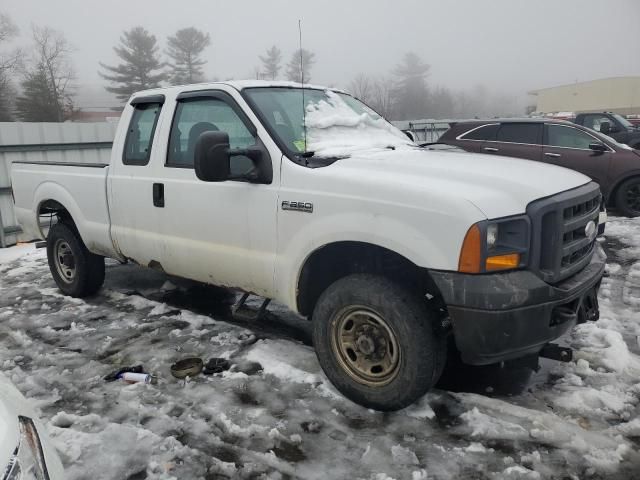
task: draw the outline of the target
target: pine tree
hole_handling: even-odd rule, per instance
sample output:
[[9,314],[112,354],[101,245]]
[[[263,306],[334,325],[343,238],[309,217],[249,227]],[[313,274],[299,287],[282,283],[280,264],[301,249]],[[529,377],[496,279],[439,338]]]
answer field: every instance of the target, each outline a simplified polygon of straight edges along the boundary
[[[305,49],[297,49],[292,55],[287,67],[286,75],[288,80],[300,83],[309,83],[311,78],[310,74],[312,67],[315,63],[315,54]],[[301,65],[304,71],[304,79],[302,72]]]
[[395,75],[399,78],[395,91],[395,103],[394,114],[398,119],[407,120],[418,119],[423,118],[428,115],[429,92],[427,87],[426,78],[430,69],[429,65],[425,64],[419,56],[412,52],[408,52],[403,58],[403,62],[395,69]]
[[46,66],[40,63],[36,68],[26,73],[21,85],[22,94],[16,98],[16,112],[19,119],[28,122],[57,122],[61,121],[59,114],[61,107],[58,100],[52,92],[49,83]]
[[274,45],[271,48],[267,50],[265,56],[259,56],[263,66],[261,74],[267,79],[274,80],[278,77],[279,72],[281,68],[281,61],[282,57],[280,49]]
[[204,74],[202,66],[207,63],[201,57],[202,52],[211,44],[210,35],[193,27],[189,27],[177,31],[174,36],[168,38],[168,45],[166,53],[172,61],[170,64],[170,81],[174,84],[187,84],[201,82],[204,78]]
[[100,62],[100,66],[107,72],[99,74],[105,79],[112,82],[112,86],[105,87],[107,91],[115,94],[120,100],[127,100],[135,91],[158,87],[166,78],[166,73],[163,69],[164,64],[159,57],[156,37],[140,26],[124,32],[120,39],[120,44],[113,49],[122,61],[118,66],[108,66]]

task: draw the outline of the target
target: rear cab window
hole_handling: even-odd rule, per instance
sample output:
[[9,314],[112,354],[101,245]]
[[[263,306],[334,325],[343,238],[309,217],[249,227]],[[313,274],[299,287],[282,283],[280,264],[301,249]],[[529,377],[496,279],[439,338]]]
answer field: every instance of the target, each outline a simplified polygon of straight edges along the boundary
[[133,165],[144,166],[148,164],[150,158],[153,141],[158,121],[164,100],[164,96],[159,95],[148,97],[136,98],[131,103],[134,109],[127,132],[123,153],[122,161],[124,165]]

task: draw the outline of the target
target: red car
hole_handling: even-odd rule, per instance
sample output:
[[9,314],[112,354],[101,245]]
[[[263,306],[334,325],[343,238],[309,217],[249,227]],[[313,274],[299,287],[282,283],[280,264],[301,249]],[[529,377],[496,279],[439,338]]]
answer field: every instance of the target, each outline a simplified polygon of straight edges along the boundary
[[614,207],[624,215],[631,217],[640,216],[640,151],[619,143],[607,136],[582,126],[565,121],[546,119],[494,119],[465,121],[450,124],[451,128],[445,132],[438,142],[458,147],[471,152],[508,156],[544,162],[576,170],[590,177],[599,183],[607,205]]

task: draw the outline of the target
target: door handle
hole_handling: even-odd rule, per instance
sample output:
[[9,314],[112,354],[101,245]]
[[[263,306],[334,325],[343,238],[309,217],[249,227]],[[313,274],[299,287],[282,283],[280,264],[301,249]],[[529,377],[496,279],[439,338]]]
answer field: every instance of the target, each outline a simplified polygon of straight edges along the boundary
[[544,155],[549,157],[556,158],[561,157],[561,154],[554,153],[548,152],[547,151]]
[[160,183],[153,183],[153,206],[162,208],[165,206],[164,193],[164,184]]
[[499,150],[499,149],[491,147],[484,147],[483,149],[488,152],[498,152]]

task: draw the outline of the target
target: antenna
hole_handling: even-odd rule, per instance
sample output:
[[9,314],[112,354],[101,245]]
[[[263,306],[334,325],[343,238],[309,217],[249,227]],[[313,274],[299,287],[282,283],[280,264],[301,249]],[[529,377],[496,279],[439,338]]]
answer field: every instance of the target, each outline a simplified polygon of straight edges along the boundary
[[300,62],[301,78],[302,100],[303,126],[304,138],[304,153],[308,152],[307,151],[307,138],[306,115],[305,90],[304,81],[304,65],[303,58],[302,37],[302,33],[301,22],[300,18],[298,22],[299,32],[299,40]]

